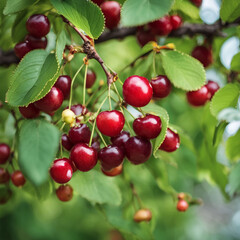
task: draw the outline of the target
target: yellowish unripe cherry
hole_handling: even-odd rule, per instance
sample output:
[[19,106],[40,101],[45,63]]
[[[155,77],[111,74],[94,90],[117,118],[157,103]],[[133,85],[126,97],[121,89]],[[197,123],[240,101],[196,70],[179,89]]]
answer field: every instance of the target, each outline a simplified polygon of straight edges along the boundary
[[74,112],[69,109],[65,109],[62,113],[62,121],[66,123],[67,124],[73,125],[75,122],[75,118],[76,116]]
[[134,220],[135,222],[150,221],[152,218],[152,214],[150,210],[148,209],[141,209],[137,211],[134,215]]

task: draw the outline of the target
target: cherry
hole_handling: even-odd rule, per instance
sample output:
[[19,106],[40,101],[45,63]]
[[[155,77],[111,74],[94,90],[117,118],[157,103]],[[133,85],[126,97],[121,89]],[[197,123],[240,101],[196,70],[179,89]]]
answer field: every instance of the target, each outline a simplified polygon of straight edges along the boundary
[[37,38],[39,38],[43,37],[49,33],[50,29],[50,23],[47,17],[47,16],[39,14],[35,14],[35,15],[30,16],[26,23],[26,27],[29,33],[33,36]]
[[74,112],[73,111],[69,109],[65,109],[64,111],[63,109],[62,116],[62,121],[65,123],[70,125],[71,126],[75,124],[75,120],[76,116]]
[[109,171],[107,171],[102,168],[101,167],[101,171],[102,171],[104,175],[111,177],[113,177],[121,174],[122,173],[123,165],[124,164],[120,164],[120,165],[114,168]]
[[148,114],[144,117],[135,119],[133,123],[133,128],[136,134],[141,137],[144,138],[149,139],[153,139],[157,137],[160,134],[162,125],[161,123],[161,119],[157,116],[149,114]]
[[8,188],[4,187],[6,188],[0,188],[0,204],[4,204],[8,202],[9,198],[10,199],[12,195],[12,191]]
[[202,3],[202,0],[192,0],[190,1],[198,7],[200,7]]
[[152,214],[150,210],[148,209],[141,209],[137,211],[134,215],[134,220],[135,222],[150,221],[152,218]]
[[56,88],[57,87],[52,87],[50,91],[46,96],[34,103],[37,108],[45,112],[50,113],[56,111],[61,105],[63,101],[63,94],[60,89]]
[[67,183],[72,178],[73,170],[71,165],[68,160],[67,162],[66,159],[58,159],[54,161],[52,166],[50,169],[50,174],[53,180],[58,183]]
[[130,133],[126,131],[122,131],[120,134],[115,137],[111,137],[111,141],[113,145],[118,146],[124,153],[125,155],[125,144],[128,140],[130,137]]
[[26,181],[24,176],[20,170],[18,170],[14,171],[11,175],[11,178],[12,182],[15,186],[19,187],[24,185]]
[[156,43],[156,39],[157,40],[155,35],[153,33],[152,34],[150,30],[145,30],[142,28],[138,28],[137,35],[138,44],[139,42],[140,46],[144,47],[142,46],[146,45],[148,42],[155,41]]
[[196,58],[198,60],[202,63],[205,68],[209,66],[211,63],[212,65],[213,60],[212,53],[211,49],[208,48],[204,46],[197,46],[193,49],[192,53],[192,57]]
[[217,92],[219,89],[220,88],[217,82],[209,80],[205,86],[206,86],[211,95],[210,99],[214,96],[215,92]]
[[187,99],[190,104],[194,106],[201,106],[205,105],[206,102],[210,99],[211,95],[211,94],[206,86],[204,86],[198,90],[194,91],[187,92]]
[[93,142],[91,146],[93,148],[98,152],[100,149],[100,142],[96,139],[95,141],[93,138]]
[[63,158],[61,159],[67,161],[71,166],[74,173],[77,169],[73,161],[67,158]]
[[61,90],[64,96],[64,99],[67,99],[69,97],[71,88],[71,83],[72,81],[70,76],[66,75],[63,75],[59,76],[59,77],[54,85],[56,87]]
[[72,199],[73,195],[73,191],[72,187],[68,184],[64,185],[59,186],[57,190],[56,189],[56,194],[59,200],[65,202],[70,201]]
[[96,75],[94,71],[90,70],[89,69],[87,73],[86,84],[86,88],[91,88],[95,82],[96,78]]
[[185,201],[186,200],[180,199],[177,204],[177,210],[183,212],[187,210],[189,206],[187,202]]
[[171,26],[172,24],[172,29],[175,30],[179,28],[181,26],[182,22],[182,18],[180,16],[176,15],[172,15],[171,17],[170,15]]
[[86,107],[80,104],[75,104],[77,105],[73,105],[72,104],[71,109],[75,114],[76,116],[85,115],[88,111]]
[[22,59],[26,54],[32,50],[32,48],[26,43],[28,42],[20,42],[16,44],[14,48],[15,55],[20,59]]
[[120,148],[116,146],[110,145],[100,150],[98,154],[98,157],[101,163],[102,167],[105,171],[109,171],[114,168],[118,166],[122,163],[124,158],[124,154]]
[[120,20],[120,17],[121,7],[119,3],[115,1],[109,1],[102,3],[100,7],[105,17],[105,24],[107,28],[111,30],[115,28],[119,24]]
[[1,143],[0,146],[0,164],[5,164],[9,158],[10,156],[11,151],[9,146],[7,144],[3,143]]
[[142,107],[148,104],[150,101],[152,97],[153,92],[152,87],[147,79],[143,77],[135,75],[133,75],[126,79],[123,85],[123,96],[125,101],[129,104],[135,107]]
[[10,174],[9,174],[8,170],[0,167],[0,184],[3,184],[9,182],[10,178]]
[[171,90],[171,83],[167,77],[168,76],[162,75],[160,75],[155,78],[152,79],[150,83],[151,83],[153,90],[153,97],[158,98],[164,98],[168,96],[170,94]]
[[185,197],[185,193],[182,192],[178,194],[178,200],[184,199]]
[[180,145],[180,139],[178,134],[174,132],[170,129],[168,127],[167,132],[165,138],[163,142],[159,148],[160,149],[167,152],[172,152],[178,149]]
[[85,172],[90,170],[96,165],[97,161],[97,152],[94,148],[87,146],[89,145],[82,143],[78,143],[80,144],[75,145],[71,151],[70,155],[70,159],[74,162],[77,168],[81,171]]
[[136,165],[139,164],[146,162],[150,157],[152,152],[152,146],[150,141],[146,139],[144,139],[140,137],[131,137],[126,143],[125,145],[126,155],[129,161]]
[[102,112],[97,116],[96,120],[97,126],[100,132],[105,135],[107,136],[114,137],[118,135],[122,130],[125,123],[125,119],[123,115],[120,111],[114,110],[110,111],[106,111]]
[[92,0],[92,2],[93,2],[100,6],[105,0]]
[[81,124],[78,126],[74,127],[70,129],[68,135],[70,140],[73,144],[82,143],[89,143],[91,135],[91,132],[89,128],[86,124]]
[[29,104],[27,107],[19,107],[19,110],[21,114],[24,118],[30,119],[37,118],[39,116],[40,112],[40,110],[35,107],[34,103]]
[[63,134],[61,138],[61,142],[63,147],[68,151],[70,151],[72,149],[73,145],[73,144],[69,138],[67,134]]
[[48,42],[46,37],[37,38],[28,34],[25,38],[25,40],[29,46],[33,49],[45,49],[47,45]]
[[170,17],[169,16],[165,16],[161,18],[160,19],[153,22],[149,23],[149,26],[152,33],[156,35],[163,36],[168,35],[172,30],[172,25],[170,19]]

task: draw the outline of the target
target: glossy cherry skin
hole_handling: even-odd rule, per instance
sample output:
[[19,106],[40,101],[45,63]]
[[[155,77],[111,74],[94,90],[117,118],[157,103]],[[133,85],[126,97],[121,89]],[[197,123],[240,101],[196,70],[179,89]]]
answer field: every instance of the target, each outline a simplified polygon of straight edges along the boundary
[[14,171],[11,175],[11,178],[12,182],[16,187],[20,187],[24,185],[26,181],[24,176],[20,170],[18,170]]
[[153,89],[153,97],[158,98],[163,98],[167,97],[170,94],[172,86],[171,87],[171,83],[167,77],[168,76],[162,75],[160,75],[155,78],[152,79],[151,82],[150,82]]
[[93,148],[98,152],[100,149],[100,142],[97,140],[93,142],[91,146]]
[[137,222],[147,221],[147,222],[151,220],[152,218],[152,212],[148,209],[141,209],[137,211],[134,215],[134,221]]
[[28,44],[27,42],[20,42],[16,44],[14,48],[15,55],[20,59],[22,59],[26,54],[32,50],[32,49]]
[[92,0],[92,2],[93,2],[100,6],[105,0]]
[[90,70],[89,69],[87,73],[86,84],[86,88],[91,88],[95,82],[96,80],[96,75],[94,71]]
[[27,107],[19,107],[19,110],[21,114],[24,118],[29,119],[37,118],[40,114],[40,110],[35,107],[34,103],[29,104]]
[[75,104],[77,105],[73,105],[72,104],[71,109],[75,114],[76,116],[85,115],[88,111],[86,107],[80,104]]
[[219,89],[220,88],[217,82],[209,80],[205,86],[206,86],[211,95],[210,99],[214,96],[215,92],[217,92]]
[[149,42],[154,41],[156,42],[157,40],[155,35],[149,30],[145,30],[142,28],[138,28],[137,35],[136,34],[138,42],[140,45],[142,47],[148,43]]
[[71,83],[72,81],[70,76],[66,75],[61,75],[57,80],[54,86],[61,90],[64,96],[64,99],[67,99],[69,97],[71,88]]
[[186,201],[181,199],[181,200],[178,201],[177,206],[177,210],[183,212],[187,210],[189,206],[187,202]]
[[5,164],[9,158],[10,156],[11,151],[9,146],[7,144],[3,143],[1,143],[0,146],[0,164]]
[[47,45],[48,42],[46,37],[37,38],[33,36],[29,35],[28,34],[25,38],[25,40],[32,49],[45,49]]
[[182,18],[180,16],[176,15],[172,15],[171,17],[170,15],[171,26],[172,24],[172,29],[175,30],[179,28],[182,24]]
[[160,149],[167,152],[171,152],[175,151],[179,148],[180,144],[180,138],[178,134],[174,132],[170,129],[168,127],[167,132],[165,138],[163,142],[159,148]]
[[153,139],[155,138],[160,134],[162,126],[161,121],[161,119],[157,116],[149,114],[148,114],[144,117],[135,119],[133,123],[133,128],[136,134],[140,137],[148,139]]
[[8,170],[0,167],[0,184],[4,184],[8,182],[9,182],[10,178],[10,174],[9,174]]
[[156,35],[163,36],[170,34],[170,33],[172,30],[172,25],[170,19],[170,17],[169,16],[165,16],[161,18],[160,19],[150,23],[149,24],[150,29],[152,33]]
[[109,1],[102,3],[100,6],[103,13],[105,17],[105,24],[107,28],[111,30],[117,27],[120,21],[120,17],[121,7],[119,3],[115,1]]
[[146,139],[140,138],[142,137],[135,137],[137,136],[129,138],[125,145],[126,155],[129,161],[134,164],[140,164],[145,162],[150,158],[152,151],[152,146],[150,141]]
[[110,137],[114,137],[118,135],[122,130],[125,123],[125,119],[123,115],[120,111],[114,110],[110,111],[106,111],[102,112],[97,116],[96,120],[97,126],[100,132],[105,135]]
[[90,147],[86,144],[82,143],[78,143],[80,144],[75,145],[71,151],[70,155],[70,159],[74,162],[77,168],[81,171],[86,172],[92,169],[96,165],[97,161],[97,152],[94,148]]
[[26,23],[26,27],[29,33],[33,36],[37,38],[40,38],[45,36],[49,33],[50,29],[50,23],[47,17],[47,16],[39,14],[35,14],[35,15],[30,16]]
[[82,143],[89,143],[91,135],[91,132],[89,128],[86,124],[81,124],[78,126],[74,127],[70,129],[68,135],[70,140],[73,144]]
[[104,170],[101,166],[101,169],[102,173],[107,176],[112,177],[116,176],[121,174],[123,169],[123,164],[120,164],[120,165],[114,168],[109,171]]
[[125,101],[129,104],[135,107],[142,107],[146,105],[150,102],[151,99],[153,94],[153,90],[152,87],[147,79],[143,77],[135,75],[132,76],[126,79],[123,85],[123,96]]
[[122,164],[124,158],[124,154],[121,149],[121,148],[118,147],[113,145],[110,145],[102,149],[98,152],[98,159],[100,160],[102,168],[106,171],[109,171],[114,168]]
[[204,86],[198,90],[194,91],[187,92],[187,99],[190,104],[194,106],[201,106],[205,105],[206,102],[211,98],[211,94],[206,86]]
[[50,174],[52,178],[55,182],[63,184],[64,183],[66,183],[71,180],[73,172],[73,170],[71,165],[68,160],[67,162],[66,159],[58,159],[54,161],[52,166],[50,169]]
[[37,108],[44,112],[49,113],[56,111],[57,109],[61,107],[64,97],[62,91],[59,89],[55,87],[52,87],[52,88],[48,94],[46,96],[34,103]]
[[64,185],[59,186],[57,190],[56,189],[56,194],[59,200],[65,202],[70,201],[72,199],[73,195],[73,191],[72,187],[68,184]]
[[63,134],[61,138],[61,142],[63,147],[68,151],[70,151],[74,145],[73,144],[69,138],[67,134]]
[[126,131],[122,131],[120,134],[115,137],[111,137],[111,141],[113,145],[120,147],[121,149],[124,153],[125,155],[125,144],[128,140],[130,137],[130,133]]
[[198,60],[202,63],[205,68],[212,64],[213,61],[212,52],[209,48],[207,48],[204,46],[197,46],[193,49],[192,53],[192,57],[196,58]]
[[190,1],[198,7],[200,7],[202,3],[202,0],[192,0]]

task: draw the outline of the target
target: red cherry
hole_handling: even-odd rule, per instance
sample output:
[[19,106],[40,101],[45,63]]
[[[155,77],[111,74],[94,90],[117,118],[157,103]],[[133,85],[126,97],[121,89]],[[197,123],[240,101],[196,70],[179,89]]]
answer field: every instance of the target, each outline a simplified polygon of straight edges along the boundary
[[56,194],[59,200],[65,202],[70,201],[72,199],[73,195],[73,191],[72,187],[68,184],[64,185],[59,186],[57,190],[56,189]]
[[148,114],[144,117],[135,119],[133,123],[133,128],[136,134],[140,137],[148,139],[153,139],[157,137],[160,134],[162,125],[161,123],[161,119],[157,116],[149,114]]
[[160,149],[167,152],[172,152],[178,149],[180,145],[180,139],[178,134],[174,132],[170,129],[168,127],[167,132],[165,138],[163,142],[159,148]]
[[129,161],[136,165],[139,164],[146,162],[150,157],[152,152],[152,146],[150,141],[146,139],[144,139],[140,137],[132,137],[126,142],[125,147],[126,151],[126,155]]
[[194,91],[187,92],[187,99],[190,104],[194,106],[201,106],[205,105],[206,102],[210,99],[211,95],[211,93],[209,92],[207,87],[205,86],[204,86],[198,90]]
[[0,146],[0,164],[5,164],[9,158],[10,156],[11,151],[9,146],[7,144],[3,143],[1,143]]
[[19,107],[19,110],[21,114],[24,118],[30,119],[37,118],[39,116],[40,112],[40,110],[35,107],[34,103],[29,104],[27,107]]
[[172,15],[171,17],[170,15],[171,26],[172,24],[172,29],[175,30],[179,28],[181,26],[182,22],[182,18],[180,16],[176,15]]
[[92,2],[93,2],[100,6],[105,0],[92,0]]
[[184,200],[182,199],[178,201],[177,206],[177,210],[183,212],[187,210],[189,206],[188,203]]
[[27,42],[20,42],[16,44],[14,48],[15,55],[20,59],[22,59],[26,54],[32,50],[32,49],[28,44]]
[[26,23],[26,27],[29,33],[33,36],[37,38],[39,38],[43,37],[49,33],[50,29],[50,23],[47,17],[47,16],[39,14],[35,14],[30,17],[29,18]]
[[137,34],[137,38],[138,42],[140,45],[141,46],[143,47],[145,45],[149,42],[154,41],[156,42],[157,41],[156,37],[153,33],[152,34],[150,30],[145,30],[142,28],[138,28]]
[[10,174],[9,174],[8,170],[0,167],[0,184],[4,184],[8,182],[9,182],[10,178]]
[[100,7],[105,17],[105,24],[108,29],[112,30],[114,28],[118,25],[120,21],[120,17],[121,7],[119,3],[115,1],[109,1],[102,3]]
[[157,76],[159,77],[154,78],[151,80],[151,84],[153,89],[153,97],[158,98],[164,98],[166,97],[170,94],[171,90],[171,83],[167,77],[168,76],[162,75]]
[[69,97],[71,88],[71,83],[72,81],[70,76],[66,75],[63,75],[59,76],[59,77],[54,85],[56,87],[61,90],[64,96],[64,99],[67,99]]
[[114,168],[118,166],[122,163],[124,158],[124,154],[120,148],[116,146],[110,145],[100,150],[98,154],[98,157],[101,162],[102,167],[105,171],[109,171]]
[[153,22],[149,23],[149,26],[152,33],[156,35],[163,36],[168,35],[172,30],[172,25],[170,19],[170,17],[169,16],[165,16],[161,18],[160,19]]
[[49,113],[56,111],[57,109],[61,107],[63,100],[63,94],[60,89],[56,88],[57,87],[52,87],[52,88],[48,94],[46,96],[34,103],[36,107],[42,111]]
[[12,182],[16,187],[20,187],[24,185],[26,181],[24,176],[20,170],[18,170],[14,171],[11,175],[11,178]]
[[66,183],[71,180],[73,172],[73,170],[71,165],[68,160],[67,162],[66,159],[58,159],[54,161],[52,166],[50,169],[50,174],[53,180],[58,183]]
[[89,128],[86,124],[81,124],[78,126],[74,127],[69,130],[69,134],[68,135],[70,140],[73,144],[82,143],[89,143],[91,135],[91,132]]
[[215,92],[217,92],[219,89],[220,88],[217,82],[209,80],[205,86],[206,86],[211,95],[210,99],[214,96]]
[[63,147],[68,151],[70,151],[72,149],[73,145],[73,144],[69,138],[67,134],[63,134],[61,138],[61,142]]
[[107,136],[114,137],[118,135],[122,130],[125,123],[125,119],[123,115],[120,111],[114,110],[110,111],[106,111],[102,112],[97,116],[96,120],[97,126],[100,132],[105,135]]
[[81,171],[85,172],[91,170],[96,165],[97,161],[97,152],[94,148],[90,147],[86,144],[82,143],[78,143],[80,144],[75,145],[71,151],[70,155],[70,159],[74,162],[77,168]]
[[207,48],[204,46],[197,46],[193,49],[192,53],[192,57],[196,58],[198,60],[202,63],[205,68],[212,64],[213,60],[212,52],[211,49]]
[[198,7],[200,7],[202,3],[202,0],[192,0],[190,1]]
[[61,159],[67,161],[71,166],[74,173],[77,169],[73,161],[67,158],[63,158]]
[[102,168],[101,167],[101,171],[102,171],[104,175],[111,177],[113,177],[121,174],[122,173],[123,165],[124,164],[120,164],[120,165],[114,168],[109,171],[107,171]]
[[73,105],[72,104],[71,109],[75,114],[76,116],[85,115],[87,112],[88,114],[88,111],[86,107],[80,104],[75,104],[77,105]]
[[147,79],[143,77],[135,75],[132,76],[126,79],[123,85],[123,96],[125,101],[129,104],[135,107],[142,107],[148,104],[150,101],[152,97],[153,92],[152,87]]
[[95,82],[96,78],[96,75],[94,71],[88,70],[87,74],[86,83],[86,88],[91,88]]
[[98,139],[93,139],[93,142],[91,146],[93,148],[98,152],[100,149],[100,141],[99,143]]
[[47,45],[48,42],[46,37],[37,38],[33,36],[29,35],[28,34],[25,38],[25,40],[32,49],[45,49]]
[[9,188],[5,187],[6,188],[1,188],[0,191],[0,204],[4,204],[8,202],[8,201],[11,197],[12,196],[12,192]]
[[118,146],[123,152],[125,155],[125,144],[128,140],[130,137],[130,133],[126,131],[122,131],[120,134],[115,137],[111,137],[111,141],[113,145]]

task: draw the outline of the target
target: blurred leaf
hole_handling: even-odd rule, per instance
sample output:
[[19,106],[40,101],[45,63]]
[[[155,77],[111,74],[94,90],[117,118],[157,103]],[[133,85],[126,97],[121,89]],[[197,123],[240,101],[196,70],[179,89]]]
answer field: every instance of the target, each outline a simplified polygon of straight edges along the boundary
[[67,38],[64,30],[62,30],[58,36],[57,38],[56,45],[56,57],[59,64],[60,64],[63,58],[63,54],[65,47],[65,46],[67,42]]
[[238,109],[232,108],[227,108],[223,109],[223,110],[219,112],[218,116],[218,120],[221,121],[226,121],[230,123],[230,122],[235,121],[240,121],[240,111]]
[[232,59],[231,64],[231,70],[236,71],[240,71],[240,52],[235,55],[234,56]]
[[229,176],[229,193],[232,197],[233,195],[236,191],[240,190],[240,173],[239,175],[240,169],[240,163],[237,164],[232,168],[230,173]]
[[21,126],[19,134],[19,144],[18,148],[19,158],[19,165],[24,174],[33,184],[38,186],[42,184],[47,180],[49,175],[48,170],[56,155],[58,149],[60,136],[60,132],[55,126],[48,122],[40,119],[34,120],[24,120]]
[[14,13],[21,11],[34,4],[36,0],[7,0],[6,6],[5,7],[3,13],[6,15]]
[[240,130],[233,136],[229,137],[227,141],[226,142],[226,154],[228,158],[232,161],[236,161],[240,160],[240,146],[239,148],[240,140]]
[[222,140],[222,137],[225,129],[228,124],[228,122],[227,124],[224,120],[224,122],[220,122],[216,128],[215,129],[215,130],[213,138],[213,146],[218,146]]
[[240,2],[237,0],[223,0],[221,5],[220,14],[222,20],[225,21],[231,22],[240,17]]
[[198,8],[188,0],[175,0],[175,2],[172,8],[172,10],[177,11],[175,10],[180,11],[182,12],[188,16],[193,19],[198,19],[199,17],[199,8]]

